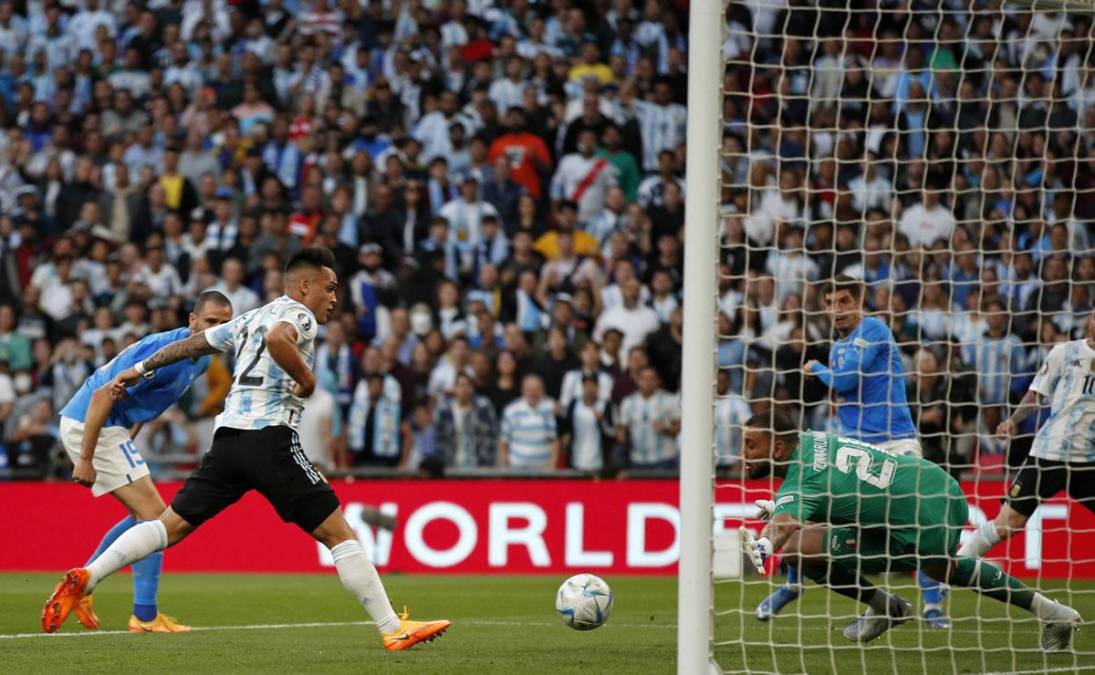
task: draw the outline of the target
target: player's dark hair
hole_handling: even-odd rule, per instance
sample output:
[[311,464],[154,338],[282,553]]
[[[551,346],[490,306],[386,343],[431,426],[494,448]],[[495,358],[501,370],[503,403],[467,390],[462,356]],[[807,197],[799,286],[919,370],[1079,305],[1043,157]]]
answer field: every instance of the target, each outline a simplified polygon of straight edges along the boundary
[[227,296],[218,291],[210,290],[204,292],[199,295],[194,305],[193,313],[197,314],[201,312],[205,305],[212,302],[218,306],[232,308],[231,302]]
[[751,416],[744,426],[767,430],[775,439],[780,440],[786,445],[793,447],[797,446],[799,431],[793,419],[782,409],[775,407],[768,407]]
[[862,296],[863,286],[862,282],[847,275],[843,274],[839,274],[823,283],[820,290],[820,296],[823,298],[828,295],[842,291],[848,291],[854,300],[859,300]]
[[309,268],[317,270],[327,267],[337,272],[336,261],[332,251],[323,247],[309,247],[292,254],[285,265],[284,272],[286,276],[302,269]]

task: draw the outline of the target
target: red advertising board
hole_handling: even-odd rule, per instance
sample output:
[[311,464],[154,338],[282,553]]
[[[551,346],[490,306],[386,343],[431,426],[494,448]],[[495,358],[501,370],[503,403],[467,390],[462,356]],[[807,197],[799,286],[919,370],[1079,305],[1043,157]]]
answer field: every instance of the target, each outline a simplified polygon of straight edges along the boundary
[[[334,484],[350,521],[381,571],[477,573],[562,573],[586,571],[620,574],[673,574],[678,556],[678,484],[672,481],[339,481]],[[93,499],[85,488],[60,483],[9,483],[0,485],[0,570],[57,571],[83,563],[105,530],[122,515],[118,503],[108,498]],[[165,560],[168,570],[197,571],[314,572],[331,568],[330,557],[320,545],[279,519],[263,498],[253,492],[173,549]],[[1004,561],[1010,572],[1020,576],[1095,578],[1095,554],[1087,543],[1095,529],[1095,516],[1067,499],[1058,498],[1045,504],[1028,525],[1026,531],[994,549],[989,556]],[[716,492],[716,532],[732,533],[741,524],[758,529],[753,500],[771,495],[767,482],[723,485]],[[1003,483],[962,484],[971,502],[970,528],[997,514]],[[376,506],[399,517],[395,533],[375,532],[359,521],[362,507]],[[167,499],[179,488],[177,482],[159,486]]]

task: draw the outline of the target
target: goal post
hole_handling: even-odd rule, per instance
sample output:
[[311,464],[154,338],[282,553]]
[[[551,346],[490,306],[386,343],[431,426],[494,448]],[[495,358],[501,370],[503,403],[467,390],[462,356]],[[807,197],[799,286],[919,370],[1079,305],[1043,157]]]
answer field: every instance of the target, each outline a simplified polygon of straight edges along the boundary
[[692,0],[690,9],[689,38],[686,191],[683,300],[684,310],[682,368],[682,440],[680,486],[681,537],[678,582],[678,674],[719,672],[713,661],[713,614],[712,545],[714,476],[714,402],[716,285],[718,246],[717,226],[721,178],[719,170],[722,62],[720,55],[724,27],[722,0]]
[[[1067,655],[1042,651],[1039,620],[1023,609],[962,588],[942,589],[910,568],[895,572],[888,538],[880,553],[856,538],[880,519],[855,508],[847,537],[824,544],[853,558],[881,560],[879,568],[861,566],[856,584],[873,585],[911,601],[912,621],[865,645],[853,626],[865,607],[804,578],[780,596],[778,613],[762,602],[796,574],[775,555],[768,575],[752,576],[734,536],[739,524],[760,532],[753,500],[771,498],[780,482],[770,475],[754,481],[740,479],[741,426],[750,415],[773,406],[789,413],[798,429],[835,432],[849,442],[918,439],[924,457],[956,478],[970,512],[963,527],[947,524],[962,545],[997,514],[1047,412],[1030,417],[1011,442],[996,434],[999,423],[1015,411],[1053,345],[1083,337],[1095,295],[1095,0],[826,0],[819,1],[691,0],[689,18],[687,139],[677,651],[677,673],[897,670],[1060,672],[1094,666],[1095,646],[1087,629],[1077,634]],[[891,420],[881,434],[842,420],[831,387],[803,371],[807,363],[829,364],[830,348],[841,336],[822,306],[820,285],[842,273],[861,283],[865,316],[894,335],[887,367],[900,360],[909,406],[901,436]],[[1062,494],[1037,509],[1011,540],[987,548],[983,559],[1037,591],[1095,621],[1095,556],[1085,544],[1095,532],[1095,515]],[[864,498],[866,486],[825,492]],[[947,494],[915,492],[918,505]],[[950,541],[935,559],[956,555]]]

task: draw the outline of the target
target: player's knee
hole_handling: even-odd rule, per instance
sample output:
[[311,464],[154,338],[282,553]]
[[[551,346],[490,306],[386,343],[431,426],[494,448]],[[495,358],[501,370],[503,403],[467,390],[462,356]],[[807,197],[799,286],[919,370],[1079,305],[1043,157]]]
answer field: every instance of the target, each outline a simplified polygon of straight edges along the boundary
[[1006,505],[995,520],[997,532],[1001,539],[1005,539],[1026,527],[1025,526],[1029,517]]
[[172,546],[183,539],[194,530],[193,526],[168,507],[158,518],[164,525],[167,534],[168,546]]
[[311,533],[314,538],[329,548],[331,548],[345,541],[356,539],[356,534],[346,521],[340,510],[337,510],[314,530]]

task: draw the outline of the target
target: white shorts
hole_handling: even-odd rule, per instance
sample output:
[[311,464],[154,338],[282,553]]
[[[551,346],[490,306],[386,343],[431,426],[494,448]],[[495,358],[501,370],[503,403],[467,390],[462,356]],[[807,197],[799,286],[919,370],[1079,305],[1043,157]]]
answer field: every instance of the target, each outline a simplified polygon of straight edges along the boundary
[[919,457],[923,456],[922,448],[917,438],[910,438],[906,439],[899,439],[872,444],[891,454]]
[[[128,428],[114,426],[101,428],[93,460],[93,467],[96,472],[96,480],[91,489],[94,496],[100,496],[132,483],[142,477],[149,475],[149,469],[133,443]],[[84,432],[84,423],[62,416],[60,424],[61,442],[73,463],[80,458]]]

